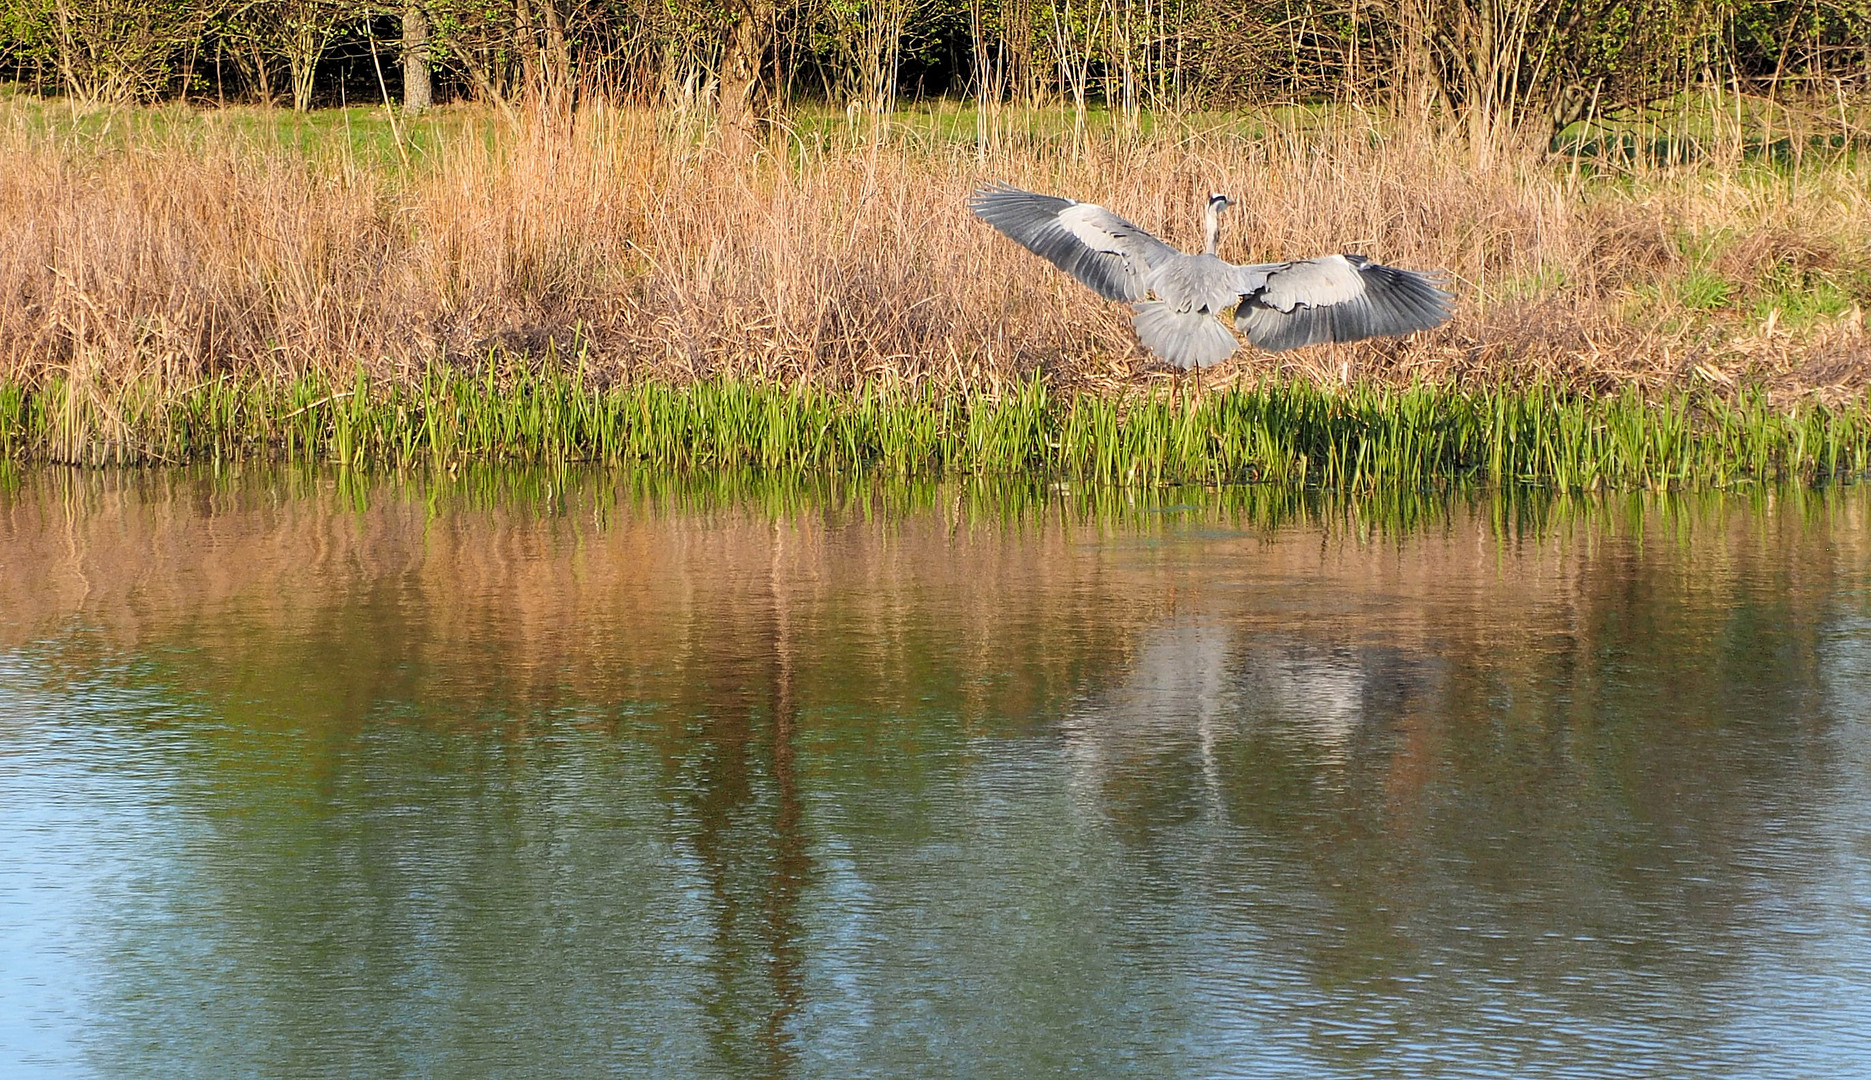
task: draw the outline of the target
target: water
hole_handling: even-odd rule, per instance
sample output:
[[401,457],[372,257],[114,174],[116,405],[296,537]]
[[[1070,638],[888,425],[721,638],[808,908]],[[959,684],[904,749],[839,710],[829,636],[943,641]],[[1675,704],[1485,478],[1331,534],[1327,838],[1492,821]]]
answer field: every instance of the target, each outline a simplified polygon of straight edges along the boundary
[[815,488],[524,474],[359,479],[331,474],[25,471],[0,484],[0,1074],[9,1077],[1871,1077],[1871,496],[1861,490],[1582,501],[1443,499],[1339,503],[1257,490],[1139,496],[969,486]]

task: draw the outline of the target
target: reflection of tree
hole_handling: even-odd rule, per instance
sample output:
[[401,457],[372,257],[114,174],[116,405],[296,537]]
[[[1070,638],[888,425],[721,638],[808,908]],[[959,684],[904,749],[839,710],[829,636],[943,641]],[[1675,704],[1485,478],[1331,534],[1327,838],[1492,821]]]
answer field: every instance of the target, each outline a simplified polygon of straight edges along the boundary
[[803,826],[794,745],[796,715],[788,584],[783,577],[784,529],[774,524],[766,604],[725,607],[692,624],[691,648],[707,688],[703,701],[722,704],[692,721],[693,736],[679,751],[673,779],[688,809],[688,831],[711,897],[714,928],[705,1001],[716,1057],[739,1072],[774,1077],[791,1075],[798,1059],[789,1021],[803,1002],[801,896],[813,869]]
[[792,622],[779,562],[787,531],[775,522],[773,563],[771,572],[773,677],[770,712],[773,722],[773,769],[777,794],[774,871],[767,895],[767,919],[775,1002],[761,1040],[769,1055],[769,1076],[788,1075],[796,1057],[787,1023],[803,1003],[803,930],[799,914],[801,895],[812,867],[803,827],[801,798],[795,764],[795,722],[797,706],[794,700]]

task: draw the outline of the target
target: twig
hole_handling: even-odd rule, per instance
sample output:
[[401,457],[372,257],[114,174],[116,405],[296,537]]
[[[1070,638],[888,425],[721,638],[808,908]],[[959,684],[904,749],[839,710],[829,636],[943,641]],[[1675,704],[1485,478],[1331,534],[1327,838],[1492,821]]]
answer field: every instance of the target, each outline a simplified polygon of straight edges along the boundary
[[331,395],[324,399],[311,403],[282,416],[280,420],[290,419],[309,410],[335,401],[339,399],[354,396],[355,391],[345,391]]

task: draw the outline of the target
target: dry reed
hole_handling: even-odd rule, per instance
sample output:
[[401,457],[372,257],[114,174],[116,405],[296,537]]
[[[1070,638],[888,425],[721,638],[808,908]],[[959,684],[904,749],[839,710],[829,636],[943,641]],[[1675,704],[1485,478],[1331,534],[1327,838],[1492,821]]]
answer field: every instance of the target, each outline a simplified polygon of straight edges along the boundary
[[[375,378],[408,379],[439,363],[473,366],[491,351],[578,353],[600,381],[744,374],[847,386],[878,376],[975,383],[1044,370],[1061,385],[1128,383],[1152,373],[1119,311],[970,219],[964,198],[992,178],[1105,202],[1179,244],[1195,241],[1195,200],[1208,189],[1233,191],[1243,203],[1223,253],[1240,261],[1347,250],[1450,274],[1462,308],[1449,327],[1411,339],[1272,356],[1246,351],[1214,376],[1223,381],[1275,371],[1326,378],[1519,379],[1534,371],[1575,385],[1658,384],[1696,377],[1794,390],[1857,390],[1869,371],[1856,307],[1804,322],[1760,316],[1769,285],[1827,280],[1857,299],[1871,235],[1871,198],[1857,169],[1840,157],[1780,168],[1713,159],[1701,166],[1587,171],[1509,148],[1482,154],[1432,130],[1389,132],[1358,118],[1311,119],[1054,140],[1009,133],[989,146],[905,128],[884,139],[849,133],[781,136],[751,161],[728,159],[672,114],[596,107],[554,122],[461,124],[410,164],[353,153],[339,134],[309,148],[287,144],[261,118],[208,112],[122,113],[103,137],[16,101],[0,106],[0,377],[31,384],[51,374],[117,386],[152,376],[181,386],[224,375],[346,377],[361,361]],[[1719,279],[1719,309],[1675,286],[1688,274]]]

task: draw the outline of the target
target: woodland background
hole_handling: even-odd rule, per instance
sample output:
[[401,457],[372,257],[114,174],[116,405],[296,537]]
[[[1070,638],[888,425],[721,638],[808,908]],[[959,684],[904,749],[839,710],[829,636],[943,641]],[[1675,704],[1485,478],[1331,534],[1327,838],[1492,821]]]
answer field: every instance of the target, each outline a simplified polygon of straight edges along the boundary
[[505,106],[534,91],[716,108],[726,129],[754,131],[802,101],[885,114],[903,99],[935,96],[1136,112],[1331,100],[1460,116],[1475,136],[1505,123],[1549,136],[1580,120],[1623,116],[1697,89],[1814,105],[1855,96],[1871,74],[1871,0],[703,0],[422,0],[371,4],[334,0],[10,0],[0,12],[0,80],[96,104],[182,99],[289,104],[296,109],[394,99],[415,107],[462,98]]

